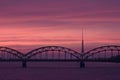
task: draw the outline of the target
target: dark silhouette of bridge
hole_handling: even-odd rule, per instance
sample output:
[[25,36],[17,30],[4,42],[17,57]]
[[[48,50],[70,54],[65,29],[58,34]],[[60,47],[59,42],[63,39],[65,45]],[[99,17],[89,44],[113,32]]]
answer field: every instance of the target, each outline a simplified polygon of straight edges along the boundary
[[71,49],[65,47],[57,46],[47,46],[38,48],[31,51],[25,54],[22,53],[16,50],[6,47],[0,47],[0,62],[22,62],[22,67],[25,68],[27,67],[27,62],[78,62],[80,63],[80,67],[85,67],[85,63],[86,61],[97,62],[120,62],[120,46],[114,45],[107,45],[109,46],[104,46],[98,47],[83,53],[80,53]]

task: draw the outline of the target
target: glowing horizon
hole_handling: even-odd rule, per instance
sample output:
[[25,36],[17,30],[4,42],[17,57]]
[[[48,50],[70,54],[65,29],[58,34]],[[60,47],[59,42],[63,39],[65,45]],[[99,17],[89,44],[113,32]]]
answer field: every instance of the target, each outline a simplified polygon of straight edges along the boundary
[[120,1],[116,0],[115,1],[111,0],[106,0],[102,1],[98,0],[62,0],[58,1],[52,0],[33,0],[22,0],[18,1],[14,0],[7,0],[3,1],[0,1],[0,46],[18,46],[22,45],[23,46],[30,46],[34,45],[38,46],[45,45],[63,45],[65,46],[70,45],[78,47],[81,43],[81,30],[83,26],[85,30],[84,35],[85,33],[85,43],[88,44],[93,44],[92,46],[97,43],[99,44],[97,45],[110,44],[119,44],[120,40],[119,33],[120,35],[120,4],[119,6]]

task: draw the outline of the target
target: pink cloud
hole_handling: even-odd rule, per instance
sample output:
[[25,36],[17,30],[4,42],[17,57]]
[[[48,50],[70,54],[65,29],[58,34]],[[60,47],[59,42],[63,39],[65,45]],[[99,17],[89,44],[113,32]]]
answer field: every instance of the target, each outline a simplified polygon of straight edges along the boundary
[[98,0],[62,0],[58,1],[52,0],[28,0],[22,0],[18,1],[14,0],[10,1],[11,0],[3,0],[5,1],[0,1],[0,39],[1,37],[0,44],[3,45],[17,45],[17,44],[21,45],[44,44],[69,44],[76,45],[81,43],[81,28],[84,27],[85,31],[85,37],[86,43],[95,43],[97,42],[103,44],[101,43],[106,43],[110,42],[111,43],[116,42],[114,43],[119,43],[120,37],[119,38],[120,31],[119,33],[120,27],[120,9],[119,0],[114,1],[112,0],[106,0],[102,1]]

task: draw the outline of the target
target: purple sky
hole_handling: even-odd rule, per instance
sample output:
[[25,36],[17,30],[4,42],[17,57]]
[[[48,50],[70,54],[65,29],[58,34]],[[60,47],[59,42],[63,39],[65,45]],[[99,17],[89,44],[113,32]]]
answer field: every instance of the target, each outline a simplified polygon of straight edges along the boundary
[[81,32],[82,26],[84,29],[84,33],[86,45],[86,48],[92,48],[89,46],[98,46],[110,44],[119,44],[120,40],[120,1],[118,0],[1,0],[0,3],[0,45],[3,46],[15,46],[15,48],[21,49],[21,45],[23,49],[27,47],[28,48],[32,47],[32,48],[40,46],[51,45],[57,45],[69,47],[69,48],[80,49],[81,39]]

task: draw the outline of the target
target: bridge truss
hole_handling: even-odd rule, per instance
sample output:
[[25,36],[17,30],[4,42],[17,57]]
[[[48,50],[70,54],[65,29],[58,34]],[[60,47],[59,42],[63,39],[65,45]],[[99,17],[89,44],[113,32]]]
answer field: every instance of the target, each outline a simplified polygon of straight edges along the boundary
[[21,61],[23,58],[23,54],[20,52],[16,50],[6,47],[0,47],[0,61]]
[[89,51],[84,54],[84,59],[87,61],[102,61],[105,62],[103,61],[107,62],[105,61],[110,62],[120,62],[120,46],[113,45],[109,45],[107,46],[103,46],[95,48]]
[[27,62],[45,61],[53,61],[51,62],[60,61],[65,62],[69,61],[80,62],[80,66],[83,65],[84,67],[84,62],[87,61],[94,61],[99,62],[97,61],[104,62],[120,62],[120,46],[114,45],[107,45],[109,46],[104,46],[98,47],[88,51],[83,54],[80,53],[71,49],[59,46],[47,46],[38,48],[31,51],[25,54],[23,54],[20,52],[14,49],[13,49],[6,47],[0,47],[0,62],[4,62],[17,61],[22,62],[22,66],[25,67],[27,66]]
[[71,49],[59,46],[47,46],[39,48],[33,50],[29,52],[25,55],[26,59],[26,60],[31,61],[79,61],[80,59],[80,54],[78,52]]

